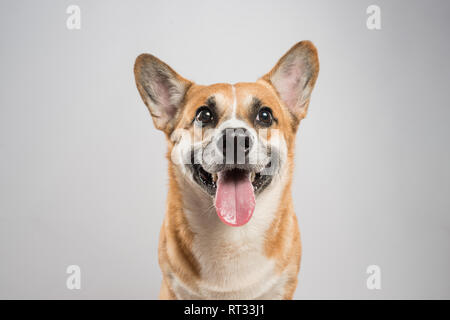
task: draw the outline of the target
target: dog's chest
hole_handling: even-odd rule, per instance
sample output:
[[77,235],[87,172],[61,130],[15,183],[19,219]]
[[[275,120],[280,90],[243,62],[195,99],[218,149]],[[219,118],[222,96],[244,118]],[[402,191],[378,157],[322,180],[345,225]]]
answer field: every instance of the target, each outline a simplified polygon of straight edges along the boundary
[[275,261],[266,257],[264,253],[264,245],[262,236],[255,237],[256,230],[222,228],[218,226],[222,230],[209,233],[197,233],[193,245],[193,252],[201,268],[200,278],[197,282],[195,288],[186,286],[174,277],[172,283],[172,288],[178,298],[187,299],[281,299],[284,293],[285,277],[277,273],[275,267]]

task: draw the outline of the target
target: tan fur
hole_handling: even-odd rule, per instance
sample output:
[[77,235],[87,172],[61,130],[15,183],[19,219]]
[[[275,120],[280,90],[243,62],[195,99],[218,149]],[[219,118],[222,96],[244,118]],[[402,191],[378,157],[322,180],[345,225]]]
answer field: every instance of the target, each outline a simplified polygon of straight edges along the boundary
[[[278,203],[272,219],[265,232],[262,251],[268,261],[275,261],[274,272],[284,279],[282,299],[292,299],[297,283],[297,276],[300,268],[301,250],[300,234],[296,217],[293,207],[291,189],[294,160],[295,136],[300,120],[305,117],[309,101],[309,96],[296,114],[285,106],[271,80],[273,75],[283,62],[289,52],[306,48],[313,56],[309,57],[313,63],[313,74],[308,86],[313,86],[317,77],[318,67],[317,51],[310,42],[301,42],[295,46],[284,56],[280,60],[270,72],[254,83],[238,83],[234,85],[237,104],[236,117],[246,122],[250,126],[255,126],[249,117],[248,97],[257,96],[263,104],[270,106],[278,120],[269,130],[269,140],[272,128],[280,130],[286,143],[287,151],[286,168],[283,178],[281,198],[277,199]],[[159,261],[163,275],[163,279],[160,294],[160,299],[177,299],[176,290],[170,286],[175,280],[188,290],[196,293],[201,292],[202,274],[202,266],[196,257],[193,246],[196,236],[189,223],[184,205],[184,195],[187,191],[185,186],[180,184],[182,173],[172,161],[170,155],[175,145],[170,136],[175,129],[180,128],[192,131],[192,121],[198,107],[202,105],[206,99],[212,95],[219,97],[217,104],[220,122],[229,117],[233,100],[232,86],[228,84],[216,84],[208,86],[197,85],[175,74],[185,85],[186,90],[182,104],[172,121],[165,127],[158,125],[166,134],[168,145],[168,152],[167,156],[169,163],[168,171],[169,183],[166,214],[160,235],[159,246]],[[138,88],[152,115],[154,114],[147,101],[141,83],[139,71],[143,62],[138,58],[135,69]],[[223,247],[223,255],[234,254],[228,250],[237,250],[231,245]]]

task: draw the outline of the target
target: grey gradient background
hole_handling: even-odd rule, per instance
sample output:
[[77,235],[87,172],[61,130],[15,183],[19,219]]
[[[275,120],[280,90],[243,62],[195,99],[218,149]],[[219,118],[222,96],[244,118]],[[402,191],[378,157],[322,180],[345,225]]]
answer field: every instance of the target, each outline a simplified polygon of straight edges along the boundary
[[[315,43],[320,54],[321,70],[312,98],[308,117],[302,122],[298,137],[293,195],[302,235],[303,253],[299,285],[294,298],[369,298],[450,298],[450,185],[449,118],[450,43],[448,39],[450,2],[444,1],[22,1],[0,2],[1,65],[0,124],[0,298],[90,298],[157,298],[161,279],[157,258],[158,235],[164,212],[167,184],[164,135],[156,130],[135,87],[132,69],[135,57],[144,51],[155,54],[184,76],[199,83],[251,81],[264,74],[297,40],[310,39]],[[371,31],[366,28],[366,9],[371,3],[381,6],[382,31]],[[66,287],[66,267],[73,263],[82,268],[82,289],[70,291]],[[382,290],[366,289],[366,267],[372,264],[380,265],[382,273]],[[81,7],[81,31],[66,30],[66,7],[75,3]]]

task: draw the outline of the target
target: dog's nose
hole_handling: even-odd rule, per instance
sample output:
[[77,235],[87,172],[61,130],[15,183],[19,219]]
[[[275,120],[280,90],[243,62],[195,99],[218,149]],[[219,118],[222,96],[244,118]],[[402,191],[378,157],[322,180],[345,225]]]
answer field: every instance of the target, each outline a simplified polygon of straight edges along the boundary
[[248,129],[242,128],[228,128],[223,130],[221,136],[217,142],[217,147],[222,153],[227,163],[233,163],[244,164],[245,160],[249,153],[252,147],[253,143],[252,136]]

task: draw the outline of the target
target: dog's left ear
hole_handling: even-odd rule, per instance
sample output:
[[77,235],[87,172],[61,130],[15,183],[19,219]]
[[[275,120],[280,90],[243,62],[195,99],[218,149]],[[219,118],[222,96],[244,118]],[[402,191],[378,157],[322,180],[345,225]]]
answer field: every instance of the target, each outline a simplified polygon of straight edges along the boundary
[[149,54],[142,54],[136,58],[134,69],[135,78],[137,87],[142,98],[151,113],[156,128],[168,133],[170,133],[174,126],[176,121],[176,117],[181,109],[185,95],[192,83],[179,75],[168,65],[154,56]]
[[270,72],[263,76],[261,79],[271,84],[276,90],[283,103],[294,117],[296,124],[306,116],[308,106],[311,93],[317,78],[319,70],[319,62],[316,47],[309,41],[301,41],[292,47],[277,63]]

